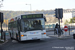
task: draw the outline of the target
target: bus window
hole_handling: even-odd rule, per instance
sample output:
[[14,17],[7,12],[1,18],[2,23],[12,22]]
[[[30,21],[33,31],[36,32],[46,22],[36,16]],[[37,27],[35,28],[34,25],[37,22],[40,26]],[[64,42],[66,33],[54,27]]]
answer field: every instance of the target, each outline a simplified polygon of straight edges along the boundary
[[27,20],[23,20],[21,21],[22,25],[21,23],[22,31],[26,31],[37,30],[41,30],[45,28],[44,23],[45,25],[44,20],[45,19],[32,19],[34,20],[30,19],[28,20],[27,18]]

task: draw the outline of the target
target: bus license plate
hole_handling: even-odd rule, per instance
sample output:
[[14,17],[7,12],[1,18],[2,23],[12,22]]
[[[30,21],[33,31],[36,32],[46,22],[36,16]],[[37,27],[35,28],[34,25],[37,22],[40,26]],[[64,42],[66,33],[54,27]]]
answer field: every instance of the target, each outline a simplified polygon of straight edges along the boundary
[[37,37],[33,37],[35,38],[31,38],[33,39],[37,39]]

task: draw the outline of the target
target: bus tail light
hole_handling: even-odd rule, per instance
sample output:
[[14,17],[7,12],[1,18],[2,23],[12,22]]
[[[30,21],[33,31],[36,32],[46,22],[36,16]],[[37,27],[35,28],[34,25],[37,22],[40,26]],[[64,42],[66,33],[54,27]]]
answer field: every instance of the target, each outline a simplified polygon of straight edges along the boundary
[[45,32],[44,34],[46,34]]

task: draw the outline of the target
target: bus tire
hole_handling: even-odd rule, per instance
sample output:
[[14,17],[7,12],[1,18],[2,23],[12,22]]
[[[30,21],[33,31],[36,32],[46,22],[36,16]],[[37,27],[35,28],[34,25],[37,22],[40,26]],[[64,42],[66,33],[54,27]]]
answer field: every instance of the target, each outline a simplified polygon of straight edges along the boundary
[[12,36],[11,39],[12,40],[13,40]]
[[16,39],[18,42],[18,36],[17,38],[18,34],[16,32]]
[[12,41],[13,38],[11,36],[11,32],[10,34],[10,38]]

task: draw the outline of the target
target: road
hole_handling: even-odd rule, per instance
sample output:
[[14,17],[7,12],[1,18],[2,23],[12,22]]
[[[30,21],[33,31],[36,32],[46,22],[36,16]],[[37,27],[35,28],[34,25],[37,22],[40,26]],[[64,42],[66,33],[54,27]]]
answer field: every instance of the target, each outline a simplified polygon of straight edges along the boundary
[[[38,41],[40,40],[27,41],[22,42],[18,42],[13,40],[12,42],[10,39],[10,41],[0,46],[0,50],[65,50],[69,49],[70,50],[74,50],[75,46],[75,41],[72,37],[64,39],[60,39],[55,37],[50,37],[52,38],[42,40]],[[52,32],[48,32],[46,33],[50,33]]]

